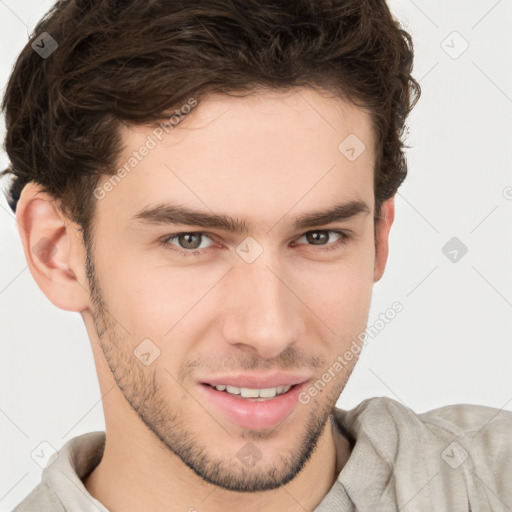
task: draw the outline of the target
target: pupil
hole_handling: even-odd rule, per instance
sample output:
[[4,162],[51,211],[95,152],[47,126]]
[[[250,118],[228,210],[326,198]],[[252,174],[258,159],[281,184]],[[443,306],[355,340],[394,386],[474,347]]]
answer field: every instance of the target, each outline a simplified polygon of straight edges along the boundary
[[[200,244],[198,244],[196,239],[196,243],[190,242],[190,238],[194,238],[195,236],[198,240],[199,238],[200,237],[196,234],[186,233],[187,234],[180,235],[181,241],[180,239],[180,244],[184,237],[185,241],[184,248],[193,249],[194,249],[198,248]],[[192,247],[188,246],[192,243]]]
[[315,231],[317,232],[312,232],[308,233],[307,237],[309,242],[316,242],[321,241],[326,242],[328,237],[327,233],[322,231]]

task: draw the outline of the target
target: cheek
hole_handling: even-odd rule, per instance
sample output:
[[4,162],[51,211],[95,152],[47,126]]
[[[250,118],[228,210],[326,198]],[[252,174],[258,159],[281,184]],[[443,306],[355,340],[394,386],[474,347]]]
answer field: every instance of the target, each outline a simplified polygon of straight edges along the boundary
[[370,304],[372,291],[372,275],[365,269],[351,267],[345,269],[342,265],[331,270],[328,275],[317,275],[315,280],[316,286],[309,289],[304,301],[317,316],[336,334],[336,338],[339,342],[339,337],[350,336],[364,328]]
[[[105,289],[105,300],[110,312],[129,333],[135,345],[138,339],[151,338],[159,347],[164,347],[177,338],[180,339],[186,334],[191,337],[199,325],[198,316],[204,313],[202,308],[209,303],[208,292],[220,280],[226,268],[215,270],[203,266],[201,271],[198,267],[174,267],[170,264],[159,261],[149,264],[142,255],[138,258],[133,255],[128,257],[118,259],[116,266],[102,276],[102,285]],[[122,331],[126,336],[126,331]]]
[[357,247],[353,248],[336,262],[318,263],[307,268],[303,267],[295,277],[300,288],[301,297],[310,308],[336,332],[346,332],[360,327],[361,322],[365,322],[372,295],[374,270],[374,250],[373,240],[359,242]]

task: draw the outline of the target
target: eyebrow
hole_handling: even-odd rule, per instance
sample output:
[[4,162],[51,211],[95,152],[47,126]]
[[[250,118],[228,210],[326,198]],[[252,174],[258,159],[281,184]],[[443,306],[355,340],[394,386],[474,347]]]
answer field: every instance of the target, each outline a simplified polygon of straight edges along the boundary
[[[235,233],[249,234],[253,226],[247,224],[245,220],[236,219],[227,215],[195,210],[170,203],[164,203],[153,206],[148,206],[131,217],[130,221],[138,221],[147,224],[159,225],[166,224],[177,224],[219,229]],[[371,210],[365,202],[357,200],[338,204],[330,208],[306,213],[295,217],[292,221],[293,229],[305,229],[352,218],[360,214],[369,214]]]

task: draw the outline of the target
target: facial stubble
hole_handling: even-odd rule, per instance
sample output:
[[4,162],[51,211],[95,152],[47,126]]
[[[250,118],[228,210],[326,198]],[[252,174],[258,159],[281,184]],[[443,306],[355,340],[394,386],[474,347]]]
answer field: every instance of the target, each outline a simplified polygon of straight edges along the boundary
[[[94,263],[92,250],[86,245],[86,271],[93,308],[94,325],[104,357],[122,394],[136,415],[161,442],[164,448],[176,456],[198,476],[206,482],[230,491],[251,493],[275,489],[287,484],[300,472],[311,458],[325,429],[332,426],[330,419],[334,407],[352,371],[353,366],[339,379],[331,385],[323,400],[313,400],[307,405],[300,404],[296,407],[309,407],[309,412],[302,433],[286,453],[265,455],[265,441],[257,443],[263,457],[252,467],[247,466],[235,455],[219,458],[212,455],[210,448],[220,436],[215,436],[211,439],[199,435],[193,425],[203,425],[214,418],[198,418],[192,423],[173,400],[173,393],[169,393],[162,384],[170,381],[165,374],[171,375],[168,370],[157,365],[145,366],[134,356],[133,349],[134,345],[129,334],[110,313],[102,294]],[[244,446],[243,439],[268,439],[272,434],[252,430],[230,435],[225,429],[220,435],[226,434],[227,442],[237,446]],[[196,400],[173,376],[172,381],[180,387],[176,395],[184,395],[188,401]],[[276,429],[275,436],[284,434]],[[202,406],[201,411],[207,416],[207,412]]]

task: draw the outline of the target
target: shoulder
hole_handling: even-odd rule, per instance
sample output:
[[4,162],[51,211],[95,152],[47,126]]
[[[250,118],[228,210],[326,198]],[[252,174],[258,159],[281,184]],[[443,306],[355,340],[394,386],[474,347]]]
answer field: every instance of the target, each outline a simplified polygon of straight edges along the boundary
[[422,413],[417,413],[402,403],[387,397],[376,397],[365,400],[352,410],[335,409],[335,417],[350,436],[360,445],[359,453],[365,453],[361,460],[371,460],[376,466],[389,468],[397,489],[425,488],[422,494],[431,503],[454,503],[458,500],[468,500],[471,505],[483,504],[491,510],[501,502],[512,503],[512,488],[509,484],[512,479],[512,412],[491,407],[467,404],[455,404],[441,407]]
[[44,483],[39,483],[15,508],[12,512],[39,512],[44,511],[61,512],[65,512],[65,509],[58,497],[48,485]]
[[42,473],[40,482],[17,506],[13,512],[39,512],[43,511],[62,512],[69,510],[91,510],[91,503],[95,505],[94,510],[99,511],[106,511],[107,509],[90,495],[84,485],[82,479],[89,474],[101,459],[105,443],[105,431],[96,431],[79,435],[67,441],[60,450],[52,455]]

